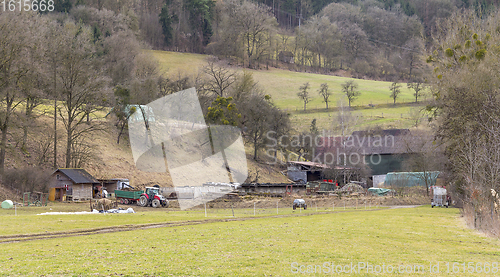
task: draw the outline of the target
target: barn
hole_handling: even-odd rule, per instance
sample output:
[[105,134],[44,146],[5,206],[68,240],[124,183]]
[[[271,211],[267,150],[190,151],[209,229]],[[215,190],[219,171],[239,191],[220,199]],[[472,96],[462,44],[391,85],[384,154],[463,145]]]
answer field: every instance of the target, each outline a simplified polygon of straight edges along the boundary
[[51,201],[87,200],[92,198],[94,185],[95,186],[101,183],[93,177],[93,176],[83,169],[79,168],[61,168],[56,170],[52,173],[50,178],[49,199]]

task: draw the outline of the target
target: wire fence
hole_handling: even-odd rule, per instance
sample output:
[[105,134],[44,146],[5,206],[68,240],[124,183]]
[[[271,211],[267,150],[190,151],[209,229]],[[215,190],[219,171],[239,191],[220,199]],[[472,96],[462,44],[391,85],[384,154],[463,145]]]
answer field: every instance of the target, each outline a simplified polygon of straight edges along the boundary
[[327,201],[323,200],[306,200],[306,207],[293,209],[293,204],[288,201],[259,201],[240,203],[232,203],[226,202],[224,206],[220,206],[209,203],[204,204],[201,208],[197,207],[189,210],[190,213],[198,213],[203,215],[208,218],[248,217],[252,217],[280,215],[309,214],[335,212],[369,210],[378,209],[382,207],[376,200],[370,199],[343,199]]

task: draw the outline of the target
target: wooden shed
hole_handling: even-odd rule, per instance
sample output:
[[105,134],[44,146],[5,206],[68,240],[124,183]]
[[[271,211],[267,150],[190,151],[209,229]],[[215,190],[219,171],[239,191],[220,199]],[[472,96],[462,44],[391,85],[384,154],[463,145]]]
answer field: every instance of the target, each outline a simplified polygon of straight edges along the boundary
[[94,185],[101,185],[95,178],[83,169],[79,168],[62,168],[54,171],[50,178],[49,201],[84,200],[92,199]]
[[94,188],[97,188],[97,191],[95,189],[94,192],[93,197],[96,197],[97,193],[98,192],[101,191],[102,187],[106,189],[108,193],[113,194],[115,190],[120,190],[127,186],[129,186],[130,181],[126,178],[114,178],[112,179],[98,179],[101,185],[99,186],[94,186]]

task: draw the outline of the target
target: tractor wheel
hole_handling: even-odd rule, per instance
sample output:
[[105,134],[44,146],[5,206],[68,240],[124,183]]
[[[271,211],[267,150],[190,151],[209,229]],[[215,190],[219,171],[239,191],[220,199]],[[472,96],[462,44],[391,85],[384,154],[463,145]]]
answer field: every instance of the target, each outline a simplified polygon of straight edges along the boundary
[[147,200],[146,196],[142,195],[139,200],[139,205],[143,207],[146,207],[148,204],[148,198]]
[[153,208],[159,208],[161,205],[159,200],[158,199],[154,199],[151,204]]
[[304,205],[304,210],[308,209],[307,208],[307,205]]

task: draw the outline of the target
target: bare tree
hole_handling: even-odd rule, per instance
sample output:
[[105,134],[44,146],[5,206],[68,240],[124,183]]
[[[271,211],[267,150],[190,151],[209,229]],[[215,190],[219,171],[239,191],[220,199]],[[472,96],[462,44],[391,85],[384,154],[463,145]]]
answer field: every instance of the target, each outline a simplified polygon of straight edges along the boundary
[[413,89],[414,93],[413,94],[415,98],[415,103],[418,103],[418,99],[422,96],[424,95],[425,84],[420,80],[418,78],[417,80],[407,83],[407,87],[410,89]]
[[307,102],[308,104],[312,99],[312,98],[309,94],[308,88],[309,89],[310,87],[309,82],[305,82],[299,89],[300,90],[297,94],[297,95],[304,103],[304,111],[306,111]]
[[394,104],[396,104],[396,100],[401,92],[401,85],[396,82],[393,82],[390,87],[391,94],[390,97],[393,98]]
[[327,83],[322,83],[320,88],[318,91],[318,93],[322,96],[323,100],[323,101],[326,105],[326,109],[328,110],[328,104],[330,101],[329,99],[332,94],[329,90],[328,85]]
[[66,132],[66,167],[70,167],[78,157],[73,155],[76,145],[80,145],[81,141],[85,135],[90,135],[94,132],[102,129],[100,123],[87,124],[86,120],[89,115],[103,108],[102,104],[106,104],[106,98],[105,91],[107,80],[103,78],[103,73],[94,66],[95,58],[93,46],[90,39],[91,38],[90,31],[86,27],[76,25],[70,22],[65,22],[65,28],[66,32],[60,35],[65,35],[64,46],[59,54],[61,58],[61,65],[58,71],[58,76],[61,85],[60,89],[63,106],[58,110],[63,122]]
[[44,52],[45,58],[44,56],[47,78],[47,85],[45,94],[49,95],[53,100],[53,129],[54,133],[52,137],[53,139],[52,147],[53,161],[52,167],[57,169],[57,142],[58,138],[57,127],[57,116],[59,95],[58,86],[58,76],[57,74],[60,63],[60,57],[58,53],[60,52],[63,45],[62,37],[59,33],[63,32],[62,27],[56,22],[48,22],[44,33],[45,37],[44,44],[45,51]]
[[[238,54],[248,68],[252,68],[256,67],[256,63],[264,58],[269,56],[269,52],[272,51],[271,44],[272,36],[277,24],[276,20],[270,12],[270,9],[263,5],[256,4],[250,1],[246,0],[241,3],[234,1],[229,1],[223,4],[222,10],[224,18],[220,24],[217,36],[220,42],[226,42],[235,47],[229,47],[229,53]],[[220,43],[215,49],[219,50],[217,54],[223,56],[228,54],[221,51],[228,48],[225,44]]]
[[254,148],[253,158],[256,160],[258,157],[258,151],[266,145],[269,131],[275,131],[277,136],[287,133],[290,126],[290,122],[287,114],[276,107],[269,101],[270,99],[264,95],[256,93],[246,98],[245,102],[240,104],[240,110],[242,114],[242,120],[243,128],[245,131],[245,135],[252,144]]
[[349,107],[351,107],[351,103],[356,100],[359,95],[361,95],[359,91],[357,90],[358,86],[358,85],[355,81],[351,80],[349,80],[342,84],[342,91],[348,99]]
[[225,97],[227,91],[236,80],[237,74],[236,72],[220,64],[217,64],[213,59],[209,59],[207,65],[203,70],[206,75],[208,75],[209,79],[207,83],[206,82],[206,87],[208,90],[221,97]]
[[0,174],[4,172],[7,139],[7,135],[15,109],[24,101],[23,89],[24,83],[27,79],[29,74],[33,69],[29,53],[36,44],[37,32],[34,30],[37,25],[39,17],[32,15],[24,14],[2,13],[0,16],[0,32],[2,35],[0,38],[0,101],[1,105],[0,122],[0,130],[2,134],[0,145]]

